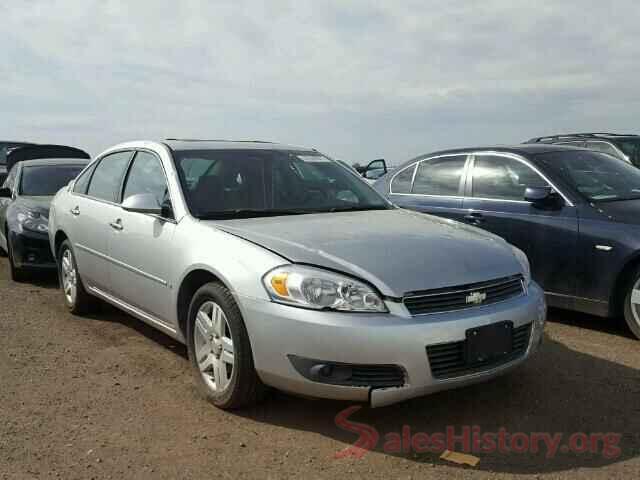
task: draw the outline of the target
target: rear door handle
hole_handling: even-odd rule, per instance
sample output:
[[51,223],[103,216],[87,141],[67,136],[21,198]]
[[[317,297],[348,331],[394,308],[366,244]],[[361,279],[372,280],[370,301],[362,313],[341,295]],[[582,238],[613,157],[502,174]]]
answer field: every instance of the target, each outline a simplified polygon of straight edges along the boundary
[[468,222],[472,224],[477,225],[483,223],[485,220],[483,215],[479,212],[472,212],[467,215],[464,216],[464,219]]
[[121,219],[118,219],[113,222],[110,222],[110,226],[114,229],[119,231],[123,230],[123,227]]
[[80,212],[79,206],[77,206],[70,210],[70,213],[75,216],[77,216],[81,213]]

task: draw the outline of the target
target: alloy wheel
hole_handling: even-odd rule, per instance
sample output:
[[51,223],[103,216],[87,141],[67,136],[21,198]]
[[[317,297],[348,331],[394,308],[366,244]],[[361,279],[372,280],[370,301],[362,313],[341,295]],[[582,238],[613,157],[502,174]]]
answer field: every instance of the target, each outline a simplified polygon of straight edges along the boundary
[[221,307],[213,301],[206,301],[200,307],[197,313],[193,330],[194,350],[199,370],[207,386],[216,393],[220,393],[227,388],[232,379],[234,366],[234,347],[231,332],[227,318]]
[[72,253],[68,248],[63,253],[61,261],[61,273],[63,289],[67,302],[71,305],[75,304],[77,293],[77,273]]

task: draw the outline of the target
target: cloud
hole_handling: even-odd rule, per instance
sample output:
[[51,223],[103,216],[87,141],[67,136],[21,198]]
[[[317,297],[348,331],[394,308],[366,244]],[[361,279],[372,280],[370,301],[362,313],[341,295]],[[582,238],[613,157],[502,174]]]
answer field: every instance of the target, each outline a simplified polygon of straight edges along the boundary
[[483,2],[247,1],[59,1],[13,2],[0,8],[4,26],[0,34],[2,48],[0,104],[1,135],[9,138],[75,143],[96,152],[114,143],[130,139],[175,136],[226,138],[262,138],[312,146],[350,162],[383,156],[397,162],[416,154],[451,146],[518,142],[537,134],[588,129],[633,131],[640,104],[635,93],[639,47],[636,41],[635,4],[628,0],[614,3],[492,0]]

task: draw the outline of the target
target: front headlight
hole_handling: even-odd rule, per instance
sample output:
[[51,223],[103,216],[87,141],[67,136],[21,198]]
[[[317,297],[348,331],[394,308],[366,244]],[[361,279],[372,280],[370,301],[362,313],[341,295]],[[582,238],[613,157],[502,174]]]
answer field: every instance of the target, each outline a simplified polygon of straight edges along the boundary
[[387,312],[387,308],[377,292],[366,284],[346,276],[317,268],[295,265],[287,265],[275,269],[269,272],[264,276],[263,281],[266,289],[273,301],[290,305],[322,310],[321,309],[356,312]]
[[522,272],[525,281],[525,285],[529,285],[531,281],[531,276],[530,265],[527,257],[525,253],[521,250],[515,246],[511,246],[513,250],[514,255],[520,264],[522,268]]
[[48,233],[48,218],[44,216],[38,212],[29,210],[24,210],[26,211],[19,212],[16,216],[17,221],[19,226],[23,229],[39,233]]

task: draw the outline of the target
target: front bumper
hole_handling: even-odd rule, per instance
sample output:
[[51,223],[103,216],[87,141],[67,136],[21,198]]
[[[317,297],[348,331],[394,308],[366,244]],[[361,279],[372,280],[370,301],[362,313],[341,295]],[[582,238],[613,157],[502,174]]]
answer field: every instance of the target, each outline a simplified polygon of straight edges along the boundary
[[[536,351],[541,341],[546,317],[546,306],[542,290],[533,281],[525,295],[494,304],[452,312],[411,317],[402,304],[388,303],[390,314],[364,314],[314,311],[278,304],[260,299],[237,297],[250,336],[256,368],[261,379],[266,384],[282,390],[308,396],[355,401],[369,401],[372,407],[382,406],[443,390],[460,387],[487,380],[503,374],[521,364]],[[512,322],[514,329],[531,323],[531,331],[522,354],[503,363],[452,378],[434,378],[425,347],[432,345],[465,341],[466,330],[499,322]],[[300,374],[292,362],[291,358],[317,359],[340,364],[400,366],[404,373],[403,386],[374,388],[366,386],[336,385],[314,381]]]
[[14,263],[18,268],[41,269],[56,269],[57,266],[52,255],[48,235],[24,230],[21,232],[10,232],[8,241],[11,242]]

